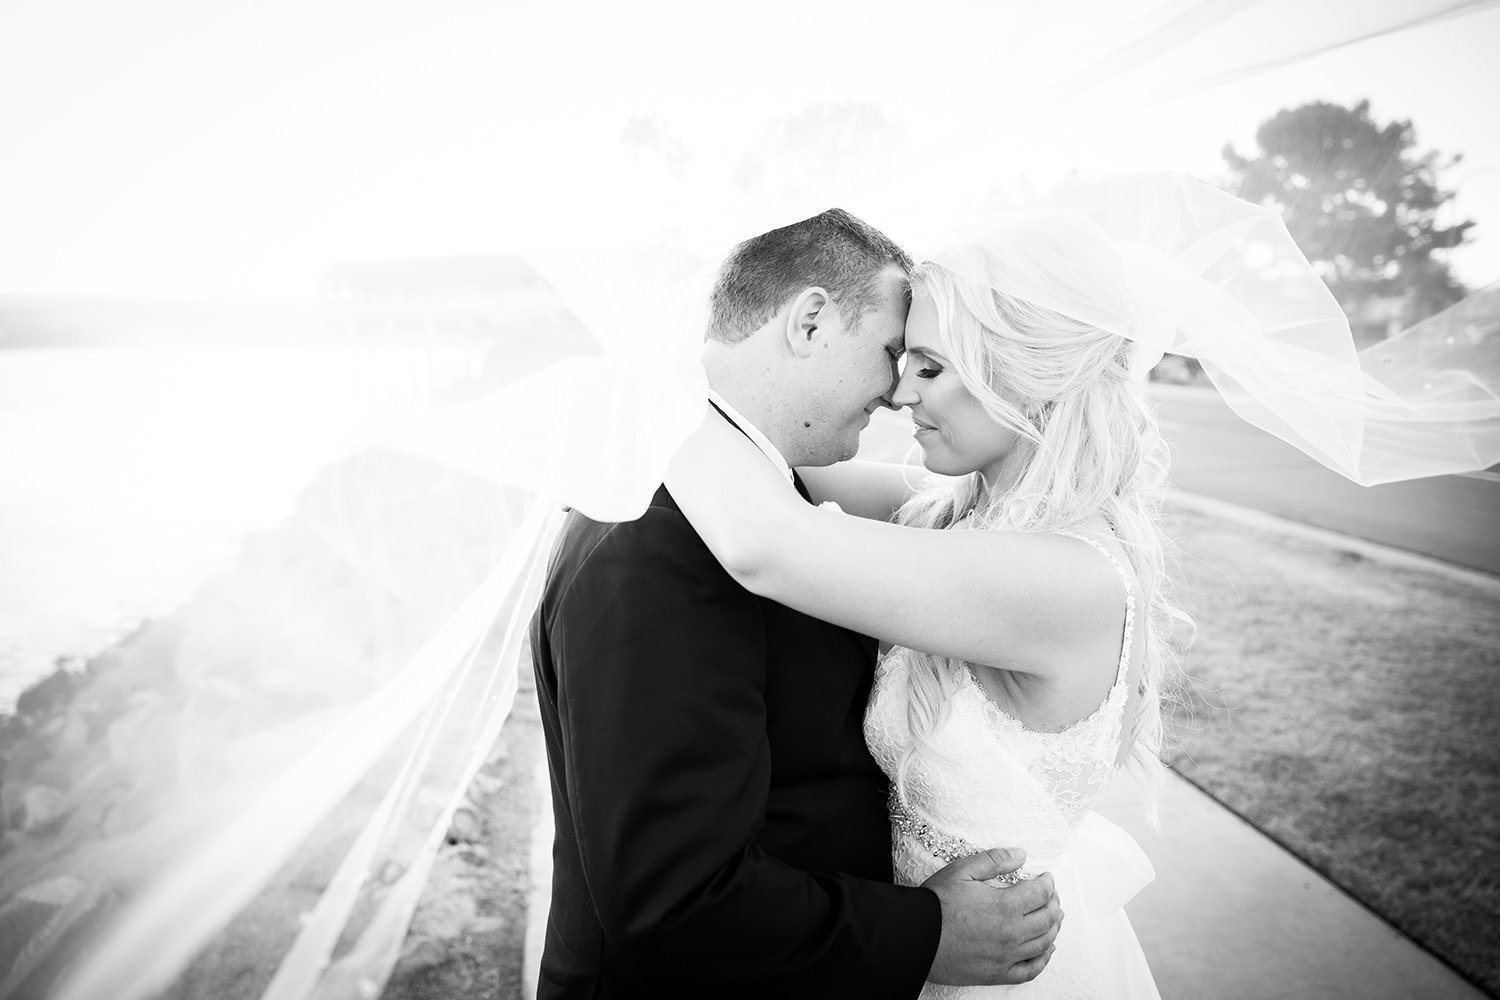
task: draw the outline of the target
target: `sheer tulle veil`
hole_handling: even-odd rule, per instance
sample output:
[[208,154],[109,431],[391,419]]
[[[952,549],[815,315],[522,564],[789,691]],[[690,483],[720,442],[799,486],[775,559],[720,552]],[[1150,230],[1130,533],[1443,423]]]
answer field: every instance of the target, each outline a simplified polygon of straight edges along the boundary
[[[920,258],[1135,341],[1143,366],[1167,352],[1196,357],[1234,412],[1352,480],[1366,485],[1485,467],[1500,460],[1500,351],[1476,318],[1500,296],[1496,287],[1374,348],[1357,353],[1343,314],[1275,214],[1185,177],[1151,172],[1069,182],[1038,193],[996,195],[996,163],[1012,157],[1027,122],[1064,120],[1081,95],[1097,98],[1092,114],[1109,116],[1480,4],[1401,1],[1354,22],[1304,15],[1306,4],[1177,1],[1152,5],[1074,52],[1030,91],[1006,93],[989,119],[853,188],[804,177],[733,212],[686,199],[673,213],[673,237],[604,252],[536,253],[531,262],[591,332],[599,349],[586,357],[560,357],[489,395],[371,428],[363,444],[416,463],[397,487],[373,473],[325,492],[324,517],[307,519],[308,536],[339,549],[386,603],[342,609],[348,621],[386,614],[402,637],[372,666],[336,627],[299,618],[298,594],[284,595],[291,636],[339,653],[287,669],[343,671],[336,696],[264,694],[230,723],[214,707],[227,690],[256,685],[195,667],[179,646],[177,696],[190,710],[142,709],[132,748],[93,767],[70,812],[0,853],[0,929],[25,927],[0,947],[0,995],[127,1000],[152,996],[375,997],[386,985],[434,858],[464,794],[501,732],[528,662],[526,630],[564,503],[601,520],[627,520],[642,513],[677,446],[702,420],[706,381],[697,356],[715,263],[736,240],[838,204],[886,231]],[[1128,307],[1112,315],[1079,315],[1045,270],[1015,258],[999,285],[973,248],[1005,257],[1004,224],[1018,212],[1074,212],[1109,237],[1131,294]],[[477,535],[393,550],[379,533],[415,494],[441,494],[445,510],[483,510]],[[253,982],[184,981],[183,972],[222,943],[221,932],[249,914],[266,925]],[[427,587],[411,569],[440,556],[467,568],[442,588]],[[265,639],[236,630],[232,617],[194,639],[199,650]],[[1248,24],[1306,24],[1250,52],[1237,43]],[[116,811],[82,820],[89,796],[108,784]],[[62,722],[57,740],[88,732],[88,717]],[[1188,46],[1199,53],[1191,73],[1175,61]],[[268,905],[268,890],[295,902]]]

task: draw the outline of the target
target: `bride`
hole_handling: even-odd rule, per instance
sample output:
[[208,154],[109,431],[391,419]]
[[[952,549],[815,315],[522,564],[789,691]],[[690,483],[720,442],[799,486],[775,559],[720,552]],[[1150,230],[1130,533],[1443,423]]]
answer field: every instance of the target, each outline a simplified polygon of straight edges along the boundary
[[888,402],[909,409],[929,478],[914,486],[904,466],[861,462],[800,471],[820,508],[805,503],[746,439],[723,421],[708,420],[680,452],[666,483],[697,531],[729,572],[753,593],[887,642],[864,721],[867,743],[890,779],[894,865],[898,882],[916,886],[948,862],[998,842],[1024,849],[1030,874],[1053,871],[1066,919],[1050,964],[1035,981],[1018,987],[958,988],[928,984],[922,996],[1013,994],[1040,997],[1154,997],[1158,993],[1121,905],[1151,877],[1149,864],[1128,836],[1090,810],[1119,769],[1132,760],[1148,772],[1160,767],[1162,678],[1172,664],[1165,633],[1176,612],[1168,600],[1155,498],[1166,477],[1167,451],[1130,378],[1134,343],[1089,322],[1037,304],[1024,285],[1045,282],[1048,301],[1077,301],[1079,315],[1129,316],[1130,298],[1119,253],[1102,231],[1078,214],[1020,216],[923,263],[913,272],[905,365]]
[[[1083,215],[1024,215],[952,246],[915,270],[904,369],[887,402],[910,410],[930,479],[910,485],[905,469],[857,462],[802,473],[821,509],[802,502],[750,443],[715,419],[692,434],[667,482],[704,541],[751,591],[886,640],[864,727],[873,755],[891,776],[895,874],[910,883],[982,844],[1024,848],[1031,873],[1051,872],[1067,915],[1048,967],[1018,996],[1151,997],[1157,994],[1122,908],[1152,873],[1130,838],[1091,812],[1102,788],[1128,760],[1154,772],[1171,608],[1151,495],[1165,475],[1162,442],[1134,396],[1128,371],[1164,349],[1197,357],[1233,410],[1357,482],[1372,483],[1487,467],[1497,452],[1494,360],[1420,328],[1357,358],[1341,311],[1273,213],[1206,189],[1184,201],[1180,187],[1126,183],[1124,193],[1094,197]],[[83,869],[49,831],[6,856],[16,906],[52,908],[10,975],[77,962],[59,996],[149,997],[164,991],[228,922],[269,886],[335,806],[366,809],[311,911],[288,911],[274,982],[277,996],[385,982],[451,813],[505,719],[557,504],[538,500],[489,577],[396,675],[333,716],[296,703],[228,747],[218,771],[206,810],[201,778],[151,812],[151,826],[114,833],[80,811]],[[654,339],[599,362],[591,393],[562,393],[579,369],[537,374],[451,424],[421,430],[407,448],[618,520],[656,491],[666,459],[702,417],[703,372],[674,369]],[[104,778],[176,787],[183,757],[155,752],[178,738],[151,722],[136,773],[110,761]],[[500,655],[471,655],[492,631],[504,638]],[[606,476],[579,456],[621,459]],[[220,754],[220,733],[188,731]],[[349,794],[366,777],[379,796]],[[627,420],[588,419],[621,406]],[[100,943],[76,947],[94,924]]]

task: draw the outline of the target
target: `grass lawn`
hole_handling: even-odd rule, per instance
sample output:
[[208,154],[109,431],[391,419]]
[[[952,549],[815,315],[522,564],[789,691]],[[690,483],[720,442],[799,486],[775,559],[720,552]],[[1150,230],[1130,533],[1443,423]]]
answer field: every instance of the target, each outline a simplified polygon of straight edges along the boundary
[[1358,555],[1185,511],[1177,513],[1173,530],[1180,546],[1178,602],[1197,618],[1199,632],[1186,664],[1190,679],[1177,717],[1175,769],[1487,990],[1500,996],[1500,659],[1500,595],[1431,573],[1373,562]]

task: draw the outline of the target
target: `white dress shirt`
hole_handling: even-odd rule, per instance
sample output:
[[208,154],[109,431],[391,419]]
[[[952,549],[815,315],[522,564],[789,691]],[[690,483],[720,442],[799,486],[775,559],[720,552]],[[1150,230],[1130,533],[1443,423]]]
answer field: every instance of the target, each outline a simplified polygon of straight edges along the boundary
[[768,458],[790,483],[794,480],[792,470],[778,449],[764,434],[714,390],[710,389],[707,397],[724,412]]

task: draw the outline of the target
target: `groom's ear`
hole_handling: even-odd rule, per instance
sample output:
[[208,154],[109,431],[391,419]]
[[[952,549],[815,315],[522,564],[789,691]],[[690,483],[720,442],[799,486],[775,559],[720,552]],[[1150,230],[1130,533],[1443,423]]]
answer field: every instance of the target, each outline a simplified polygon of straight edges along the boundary
[[793,298],[787,319],[785,332],[789,347],[796,357],[809,357],[819,339],[819,330],[830,318],[832,306],[831,297],[825,289],[815,286],[804,289]]

